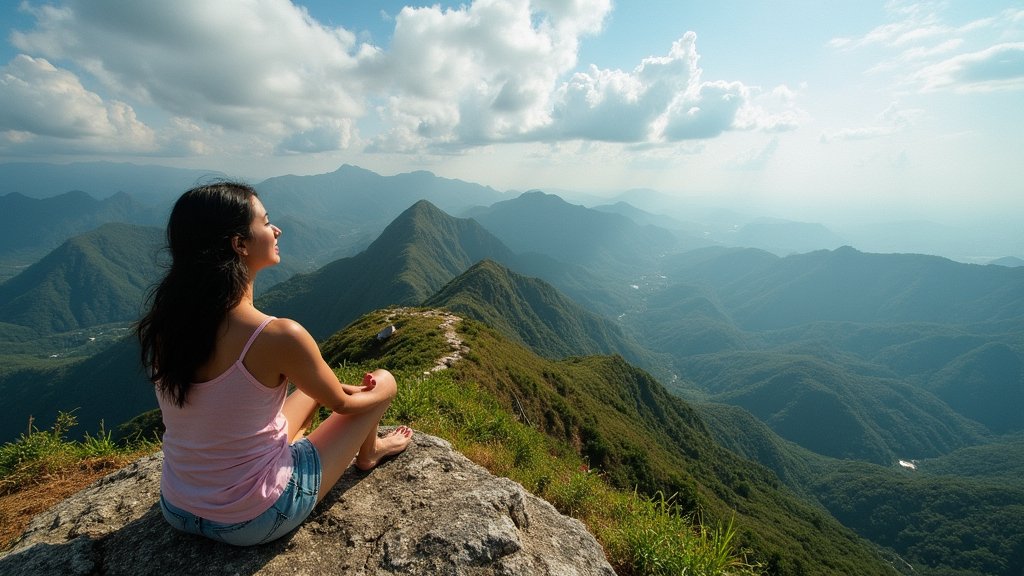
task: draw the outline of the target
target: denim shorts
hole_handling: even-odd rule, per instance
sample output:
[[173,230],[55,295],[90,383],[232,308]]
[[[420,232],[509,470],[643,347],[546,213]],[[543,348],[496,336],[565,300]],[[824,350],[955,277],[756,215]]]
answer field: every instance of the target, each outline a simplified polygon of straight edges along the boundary
[[271,507],[254,519],[237,523],[221,523],[205,519],[172,505],[161,494],[160,503],[164,518],[175,529],[191,534],[200,535],[213,540],[236,546],[248,546],[266,543],[277,539],[298,527],[312,511],[317,502],[321,478],[321,464],[316,448],[308,439],[304,438],[291,445],[293,460],[293,473],[283,493]]

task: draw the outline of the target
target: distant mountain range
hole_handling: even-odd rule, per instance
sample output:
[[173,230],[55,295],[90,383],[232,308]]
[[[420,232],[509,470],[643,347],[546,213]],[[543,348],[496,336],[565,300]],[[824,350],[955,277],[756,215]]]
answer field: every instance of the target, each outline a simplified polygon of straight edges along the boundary
[[13,193],[36,199],[50,198],[70,191],[81,191],[95,198],[103,199],[119,193],[128,194],[147,205],[168,204],[185,190],[200,183],[224,178],[225,174],[218,171],[173,168],[155,165],[139,165],[128,163],[98,162],[83,162],[63,164],[23,162],[0,163],[0,197]]

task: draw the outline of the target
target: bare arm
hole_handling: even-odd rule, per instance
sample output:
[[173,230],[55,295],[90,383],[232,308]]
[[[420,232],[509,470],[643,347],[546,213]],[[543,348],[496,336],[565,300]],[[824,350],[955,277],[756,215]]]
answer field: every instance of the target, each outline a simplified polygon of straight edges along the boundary
[[324,360],[314,339],[300,324],[288,319],[279,319],[272,323],[276,357],[282,375],[290,381],[301,391],[332,411],[343,414],[357,414],[372,409],[387,400],[383,395],[374,393],[375,383],[371,375],[365,375],[362,385],[356,386],[341,383]]

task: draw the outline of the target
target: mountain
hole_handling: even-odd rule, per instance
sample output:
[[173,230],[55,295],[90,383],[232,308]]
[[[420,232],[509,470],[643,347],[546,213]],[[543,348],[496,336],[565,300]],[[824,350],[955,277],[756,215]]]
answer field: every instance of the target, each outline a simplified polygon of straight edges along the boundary
[[997,265],[1007,267],[1019,267],[1024,266],[1024,259],[1017,257],[1007,256],[1009,257],[1003,257],[992,260],[987,264],[993,265]]
[[114,222],[145,223],[149,217],[148,210],[123,192],[99,200],[82,191],[70,191],[55,196],[39,199],[15,192],[0,197],[0,281],[10,278],[60,245],[70,237],[92,230],[105,223]]
[[864,254],[849,248],[779,258],[761,250],[713,247],[664,257],[664,285],[647,289],[643,306],[622,319],[651,351],[670,355],[679,380],[667,381],[673,391],[692,399],[710,400],[746,408],[780,436],[823,455],[888,464],[896,459],[935,456],[985,441],[986,434],[1021,430],[1023,340],[1024,278],[1017,269],[962,264],[931,256]]
[[[941,480],[904,487],[893,460],[956,453],[992,441],[992,430],[1013,430],[1022,353],[1019,269],[965,265],[934,257],[864,254],[848,248],[780,258],[762,250],[713,247],[654,259],[657,272],[633,287],[593,266],[591,270],[540,255],[517,255],[475,221],[453,218],[426,201],[405,210],[365,251],[269,289],[260,305],[266,311],[299,319],[319,338],[333,363],[375,361],[413,372],[447,346],[438,327],[423,330],[399,320],[399,337],[379,342],[374,334],[401,314],[395,308],[359,315],[391,305],[419,305],[431,298],[462,305],[498,327],[464,319],[457,331],[466,344],[462,361],[450,362],[460,385],[485,388],[505,411],[575,448],[616,486],[677,495],[677,501],[721,519],[736,511],[742,544],[770,552],[764,559],[777,573],[884,573],[872,552],[824,513],[824,506],[870,537],[931,567],[942,551],[928,555],[928,535],[939,534],[944,548],[969,557],[970,542],[953,543],[949,530],[967,535],[985,511],[1014,531],[1013,515],[1021,501],[1016,491]],[[0,368],[0,391],[8,401],[0,415],[9,438],[24,430],[30,414],[43,429],[56,410],[74,410],[87,431],[95,432],[101,418],[109,428],[154,404],[153,392],[137,369],[138,348],[128,340],[87,359]],[[547,359],[518,344],[535,338],[538,348],[557,345],[561,333],[583,346],[615,345],[614,332],[558,296],[552,286],[576,299],[565,285],[600,300],[626,329],[623,333],[657,354],[670,354],[679,380],[665,379],[671,391],[720,403],[712,408],[686,403],[648,373],[613,355]],[[136,258],[128,253],[90,263],[82,268],[103,271]],[[117,254],[97,236],[78,252]],[[985,536],[1014,555],[1013,540],[986,530]],[[809,447],[827,455],[876,461],[874,467],[809,453]],[[19,338],[32,336],[6,319],[0,319]],[[113,233],[108,236],[139,245],[131,235]],[[890,497],[907,499],[915,507],[903,508]],[[783,484],[817,503],[800,501]],[[958,501],[957,488],[972,492]]]
[[480,321],[548,358],[600,354],[620,354],[630,362],[655,372],[659,371],[659,361],[624,332],[620,326],[584,308],[566,297],[549,284],[539,279],[522,276],[491,260],[482,260],[451,281],[422,304],[428,307],[445,307],[460,315]]
[[928,392],[901,380],[872,373],[870,365],[857,371],[855,363],[833,363],[819,357],[772,352],[740,352],[694,356],[684,363],[683,377],[698,384],[712,401],[743,407],[782,437],[817,453],[839,459],[849,459],[888,464],[898,459],[935,456],[983,441],[983,429]]
[[682,246],[689,249],[717,244],[715,240],[710,239],[705,226],[695,222],[685,222],[668,215],[649,212],[636,207],[623,200],[612,204],[607,204],[592,206],[593,210],[610,213],[619,214],[628,218],[640,226],[653,226],[672,231]]
[[899,221],[853,224],[837,227],[839,234],[848,239],[848,243],[865,252],[878,253],[910,253],[940,255],[959,261],[977,263],[986,263],[995,257],[1012,255],[1021,256],[1022,243],[1021,228],[1013,217],[1012,211],[1008,211],[1003,222],[991,220],[973,227],[925,221]]
[[739,328],[723,310],[715,295],[710,291],[702,287],[683,284],[674,284],[647,294],[643,307],[628,315],[630,320],[644,336],[643,340],[649,349],[669,353],[684,352],[686,356],[747,349],[753,337]]
[[470,206],[492,203],[503,198],[503,194],[491,188],[458,180],[438,177],[429,172],[421,171],[385,176],[350,165],[344,165],[332,173],[303,176],[289,175],[270,178],[255,185],[273,218],[286,222],[293,222],[325,231],[321,236],[309,236],[307,243],[329,239],[323,246],[313,246],[300,254],[317,267],[338,258],[355,254],[362,250],[395,218],[418,200],[425,200],[449,213],[458,213]]
[[1003,343],[991,342],[979,346],[952,360],[930,379],[924,386],[961,414],[983,424],[990,430],[998,434],[1010,432],[1024,431],[1024,354]]
[[487,258],[508,262],[515,256],[499,241],[474,221],[449,216],[427,201],[421,199],[396,218],[366,250],[353,257],[337,260],[311,273],[296,276],[272,288],[259,299],[259,306],[269,314],[291,317],[303,324],[315,338],[321,339],[338,330],[363,313],[381,307],[393,305],[418,305],[452,279],[480,260]]
[[[741,327],[753,330],[779,329],[815,321],[967,323],[991,322],[1024,318],[1024,269],[962,264],[940,257],[909,254],[867,254],[848,247],[830,251],[820,251],[775,259],[762,259],[756,266],[744,270],[727,261],[712,259],[693,265],[678,262],[669,274],[677,282],[704,282],[713,284],[726,310]],[[725,268],[733,271],[732,276],[716,276],[715,271]],[[737,253],[720,253],[722,258],[732,259]]]
[[800,495],[810,498],[815,497],[811,487],[812,482],[824,472],[834,461],[827,457],[815,453],[793,442],[784,439],[747,410],[740,407],[707,402],[694,403],[694,408],[699,414],[717,443],[738,455],[767,467],[789,488]]
[[754,247],[782,255],[825,249],[834,249],[844,245],[848,242],[820,223],[797,222],[772,218],[758,218],[743,225],[733,233],[719,238],[725,244],[737,246]]
[[168,203],[187,189],[199,183],[225,177],[224,173],[208,170],[181,169],[161,166],[106,162],[85,162],[64,164],[44,163],[11,162],[0,164],[0,195],[19,193],[30,198],[46,198],[74,190],[82,191],[96,198],[105,198],[118,193],[126,193],[148,204]]
[[[172,204],[187,188],[228,177],[224,173],[207,170],[184,170],[154,166],[103,163],[51,164],[37,163],[0,163],[0,281],[13,276],[72,236],[114,221],[163,227]],[[282,252],[292,259],[295,270],[310,271],[330,261],[358,253],[368,245],[390,221],[418,199],[426,199],[451,212],[459,212],[471,206],[492,203],[506,196],[492,188],[437,176],[422,171],[385,177],[347,164],[332,173],[308,176],[289,175],[271,178],[255,185],[275,221],[283,227]]]
[[492,203],[505,198],[503,194],[489,187],[453,179],[441,178],[425,170],[385,176],[352,165],[344,165],[332,173],[304,176],[289,175],[270,178],[258,184],[258,190],[269,201],[282,201],[281,210],[319,217],[328,217],[351,223],[372,220],[388,222],[417,200],[426,200],[446,212],[460,211],[469,206]]
[[599,211],[568,203],[557,196],[535,191],[522,194],[517,198],[496,203],[487,208],[477,208],[465,214],[481,224],[514,251],[519,253],[538,252],[562,261],[586,266],[601,273],[608,272],[619,278],[630,278],[638,273],[652,269],[659,256],[665,252],[676,250],[680,244],[670,231],[653,226],[640,226],[625,216]]
[[898,557],[917,574],[940,574],[1016,576],[1024,572],[1024,483],[1018,478],[1010,482],[916,473],[912,471],[899,471],[863,463],[847,462],[816,479],[815,488],[818,498],[836,518],[862,535],[881,545],[897,551]]
[[0,285],[0,321],[27,327],[40,333],[68,331],[99,324],[135,321],[139,316],[144,293],[160,274],[156,253],[163,239],[159,229],[125,224],[105,224],[93,231],[74,237],[17,276]]

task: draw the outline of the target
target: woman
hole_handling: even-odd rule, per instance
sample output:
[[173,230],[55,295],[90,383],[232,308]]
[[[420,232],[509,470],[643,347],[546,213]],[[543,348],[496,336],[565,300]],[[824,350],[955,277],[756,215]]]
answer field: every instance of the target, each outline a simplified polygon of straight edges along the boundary
[[[384,369],[365,374],[360,386],[341,384],[322,357],[312,336],[296,321],[264,315],[253,304],[253,287],[257,272],[280,261],[277,240],[282,231],[271,223],[255,191],[247,185],[227,182],[193,188],[177,199],[166,228],[172,267],[150,296],[151,307],[136,327],[144,364],[151,372],[166,429],[163,439],[164,459],[161,482],[161,508],[166,519],[177,529],[239,546],[272,541],[299,526],[351,464],[368,471],[384,458],[402,452],[411,440],[412,430],[404,426],[378,438],[378,423],[397,392],[395,378]],[[319,404],[331,408],[332,414],[308,435],[304,435]],[[296,389],[287,396],[288,382]]]

